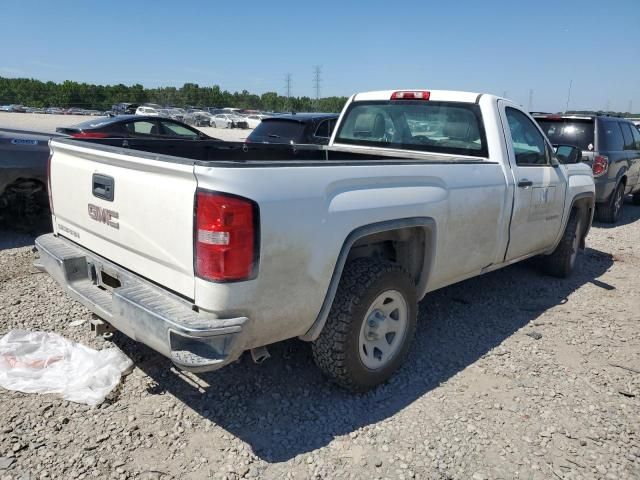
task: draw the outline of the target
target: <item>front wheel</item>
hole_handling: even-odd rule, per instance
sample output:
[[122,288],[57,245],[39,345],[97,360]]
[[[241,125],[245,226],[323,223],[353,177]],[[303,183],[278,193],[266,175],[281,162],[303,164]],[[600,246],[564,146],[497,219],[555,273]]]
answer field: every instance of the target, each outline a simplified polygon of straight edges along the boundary
[[409,273],[399,265],[386,261],[378,261],[368,258],[360,258],[349,263],[345,268],[327,321],[319,337],[312,345],[313,358],[323,372],[341,386],[355,392],[366,391],[387,380],[404,361],[409,351],[416,329],[417,308],[416,287]]
[[583,230],[583,217],[578,209],[571,212],[571,213],[562,238],[554,251],[549,255],[542,257],[543,266],[547,273],[556,277],[565,278],[571,275],[574,269],[578,254]]

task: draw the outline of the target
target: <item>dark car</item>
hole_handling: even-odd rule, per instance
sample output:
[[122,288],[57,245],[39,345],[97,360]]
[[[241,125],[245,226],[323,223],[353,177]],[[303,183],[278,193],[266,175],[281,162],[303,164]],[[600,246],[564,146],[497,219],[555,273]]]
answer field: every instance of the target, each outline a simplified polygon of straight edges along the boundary
[[71,127],[59,127],[55,131],[77,138],[167,138],[196,140],[200,139],[217,140],[202,132],[181,122],[163,117],[132,115],[120,115],[115,117],[102,118],[86,121]]
[[50,216],[46,185],[47,181],[47,162],[50,152],[48,143],[51,137],[59,137],[60,135],[8,129],[0,129],[0,223],[11,227],[51,229]]
[[628,194],[633,195],[633,203],[640,206],[640,133],[633,123],[622,118],[603,116],[590,116],[539,114],[533,114],[534,118],[552,143],[576,146],[582,150],[582,159],[592,167],[596,186],[596,216],[598,220],[614,224],[619,218],[622,211],[624,196]]
[[248,137],[246,143],[276,143],[281,144],[285,143],[306,144],[319,144],[324,145],[328,144],[330,137],[339,116],[338,114],[328,113],[294,113],[279,115],[274,117],[264,118]]

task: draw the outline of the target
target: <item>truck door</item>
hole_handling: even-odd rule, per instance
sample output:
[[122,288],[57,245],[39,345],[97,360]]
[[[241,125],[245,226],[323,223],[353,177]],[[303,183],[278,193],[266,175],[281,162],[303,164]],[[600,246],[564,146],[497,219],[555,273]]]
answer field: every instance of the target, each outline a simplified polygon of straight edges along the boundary
[[561,166],[554,157],[552,148],[534,121],[526,114],[518,109],[500,102],[500,112],[504,128],[509,160],[515,184],[514,200],[510,228],[510,237],[505,259],[507,261],[549,248],[554,244],[562,226],[562,215],[564,210],[567,176],[565,167]]

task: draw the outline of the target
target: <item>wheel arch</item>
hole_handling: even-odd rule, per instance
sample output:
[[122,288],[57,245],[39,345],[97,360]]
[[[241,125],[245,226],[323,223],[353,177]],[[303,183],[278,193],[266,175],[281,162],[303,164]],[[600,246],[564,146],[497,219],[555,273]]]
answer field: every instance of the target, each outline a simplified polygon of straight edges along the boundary
[[[367,251],[378,253],[388,247],[388,242],[402,243],[401,247],[395,249],[396,260],[401,257],[400,263],[413,275],[419,298],[425,290],[431,273],[435,256],[436,236],[437,232],[435,219],[428,217],[411,217],[401,219],[379,222],[358,227],[349,234],[344,241],[337,259],[326,294],[319,313],[316,319],[308,331],[298,338],[307,341],[313,341],[319,336],[325,324],[336,294],[341,277],[345,266],[350,259],[365,256]],[[362,248],[363,252],[354,255],[354,249]]]
[[574,209],[578,210],[579,214],[583,215],[587,222],[580,239],[580,247],[584,249],[585,245],[586,237],[591,227],[595,211],[595,194],[591,192],[584,192],[576,195],[572,200],[568,215],[563,227],[562,232],[566,227],[570,216]]

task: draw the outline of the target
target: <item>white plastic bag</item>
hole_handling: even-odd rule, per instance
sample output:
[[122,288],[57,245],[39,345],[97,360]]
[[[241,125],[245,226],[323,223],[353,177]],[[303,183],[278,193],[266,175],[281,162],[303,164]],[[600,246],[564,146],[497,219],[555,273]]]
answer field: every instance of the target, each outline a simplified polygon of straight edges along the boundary
[[71,341],[54,333],[13,330],[0,339],[0,386],[7,389],[30,393],[54,393],[69,401],[91,405],[99,405],[119,382],[123,372],[132,366],[131,360],[117,348],[110,348],[98,351]]

